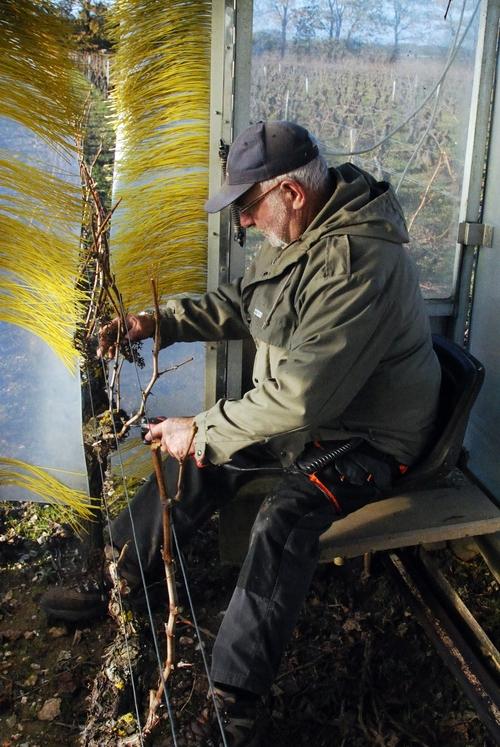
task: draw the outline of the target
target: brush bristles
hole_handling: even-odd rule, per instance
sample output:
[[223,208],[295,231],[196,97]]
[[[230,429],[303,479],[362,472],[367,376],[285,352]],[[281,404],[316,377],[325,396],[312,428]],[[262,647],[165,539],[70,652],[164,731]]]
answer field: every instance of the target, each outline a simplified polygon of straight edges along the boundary
[[[0,195],[0,303],[0,320],[24,327],[43,339],[72,371],[76,369],[77,355],[72,341],[84,296],[77,289],[78,261],[82,212],[82,200],[79,188],[67,180],[52,175],[49,167],[40,162],[35,165],[23,162],[15,151],[2,150],[0,154],[0,183],[5,188]],[[84,87],[71,43],[71,27],[52,7],[49,2],[29,0],[4,0],[0,5],[0,116],[11,119],[13,131],[20,125],[44,140],[48,147],[48,161],[76,149],[76,138],[84,107]],[[31,162],[38,155],[36,139],[32,135]]]
[[151,277],[159,278],[161,295],[204,290],[206,282],[206,215],[202,209],[208,188],[208,148],[211,3],[206,0],[159,2],[152,0],[117,0],[113,13],[116,54],[112,67],[113,101],[118,127],[117,162],[115,168],[115,198],[122,200],[114,221],[112,237],[113,264],[118,285],[128,308],[137,309],[151,305]]
[[33,131],[52,146],[65,150],[74,148],[75,139],[82,114],[82,101],[85,85],[72,59],[71,28],[69,22],[54,12],[49,2],[29,0],[3,0],[0,4],[0,113],[22,124]]
[[92,516],[92,506],[91,501],[85,493],[68,487],[41,468],[13,458],[0,457],[0,483],[4,486],[15,486],[39,496],[43,501],[57,506],[60,511],[61,521],[69,524],[77,531],[81,531],[82,525],[82,520],[89,520]]
[[0,320],[24,327],[43,339],[56,353],[70,370],[75,370],[77,357],[73,342],[74,333],[85,297],[83,293],[77,290],[79,231],[81,216],[81,200],[78,196],[78,190],[67,183],[32,166],[7,158],[8,153],[0,152],[0,183],[5,184],[9,191],[0,193],[0,230],[2,237],[0,249]]
[[[12,149],[0,151],[0,320],[26,329],[44,340],[71,370],[75,370],[77,359],[73,338],[84,296],[78,289],[78,267],[82,206],[81,190],[69,181],[52,175],[51,166],[42,163],[43,154],[47,152],[47,161],[60,163],[62,154],[69,164],[75,157],[77,132],[84,108],[84,85],[78,72],[70,43],[71,28],[44,0],[1,0],[0,5],[0,116],[7,118],[2,123],[4,128],[12,127]],[[82,521],[91,518],[91,502],[84,493],[67,487],[43,469],[12,458],[0,457],[0,484],[8,486],[16,486],[58,506],[61,520],[80,530]],[[30,152],[22,155],[31,165],[23,161],[14,149],[18,132],[24,147],[30,144]]]

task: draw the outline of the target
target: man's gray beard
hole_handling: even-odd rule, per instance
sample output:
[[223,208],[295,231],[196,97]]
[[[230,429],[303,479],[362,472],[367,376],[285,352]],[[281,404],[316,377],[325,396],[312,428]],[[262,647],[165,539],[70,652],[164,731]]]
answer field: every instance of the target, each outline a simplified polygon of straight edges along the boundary
[[[275,224],[282,235],[283,235],[287,221],[288,220],[286,211],[282,200],[276,192],[272,192],[268,198],[269,202],[274,212],[275,218]],[[287,246],[289,242],[282,238],[279,234],[274,231],[268,231],[264,233],[271,246],[274,248],[281,249]]]
[[282,239],[280,239],[277,235],[272,232],[265,233],[266,238],[272,247],[282,249],[287,245],[287,242]]

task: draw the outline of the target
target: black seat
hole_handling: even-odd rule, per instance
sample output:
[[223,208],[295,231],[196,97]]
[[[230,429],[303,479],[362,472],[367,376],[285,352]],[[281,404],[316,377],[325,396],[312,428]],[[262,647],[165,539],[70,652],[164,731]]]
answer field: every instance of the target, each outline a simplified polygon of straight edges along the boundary
[[436,437],[430,449],[424,456],[397,484],[397,490],[412,485],[422,485],[432,479],[448,473],[459,461],[470,412],[483,383],[485,372],[483,365],[470,353],[455,343],[439,335],[433,335],[433,345],[441,366],[442,376]]
[[480,488],[468,479],[458,465],[470,412],[484,379],[484,368],[476,358],[456,344],[440,336],[433,336],[433,344],[442,369],[442,382],[435,439],[418,463],[412,466],[406,475],[396,480],[392,491],[387,497],[367,505],[333,524],[320,538],[321,561],[328,562],[337,558],[355,557],[373,552],[446,541],[496,532],[500,530],[500,511]]

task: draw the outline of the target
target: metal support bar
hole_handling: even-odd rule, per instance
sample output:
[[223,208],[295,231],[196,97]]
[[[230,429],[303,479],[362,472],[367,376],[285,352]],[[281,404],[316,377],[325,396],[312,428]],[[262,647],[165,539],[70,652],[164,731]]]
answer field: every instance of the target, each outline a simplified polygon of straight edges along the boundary
[[[251,73],[252,0],[214,0],[212,8],[211,94],[210,113],[210,157],[209,176],[210,192],[214,193],[220,187],[222,176],[218,152],[221,139],[229,145],[238,133],[249,124],[249,93]],[[208,215],[208,290],[213,290],[220,285],[241,275],[244,267],[244,251],[233,239],[228,209],[220,213]],[[207,346],[206,371],[206,407],[212,406],[217,399],[226,397],[235,398],[241,396],[242,368],[242,341],[230,341],[221,343],[212,343]]]
[[484,537],[480,536],[474,538],[477,546],[486,563],[495,579],[500,583],[500,531]]
[[500,688],[481,659],[481,655],[476,652],[463,635],[453,613],[443,602],[443,595],[430,585],[420,563],[406,551],[389,554],[389,568],[403,589],[420,622],[442,658],[474,706],[479,716],[492,736],[495,744],[500,744]]
[[[473,88],[470,105],[469,133],[465,160],[460,217],[461,222],[475,223],[482,220],[484,177],[484,170],[487,159],[493,101],[491,92],[495,89],[500,8],[499,0],[484,0],[480,12],[480,16]],[[463,345],[468,322],[472,292],[471,285],[474,271],[476,247],[466,243],[457,254],[455,269],[455,277],[458,283],[456,299],[456,317],[454,322],[453,339]]]
[[488,664],[490,664],[495,676],[500,677],[500,653],[487,634],[467,607],[459,595],[443,574],[430,554],[421,547],[419,551],[419,560],[423,563],[426,573],[426,578],[430,580],[433,587],[459,617],[461,624],[466,627],[468,634],[473,637],[476,648],[485,658]]
[[[212,7],[212,17],[210,131],[209,186],[210,193],[217,191],[222,181],[221,163],[219,157],[219,147],[221,139],[230,144],[232,140],[234,69],[235,45],[235,15],[234,0],[214,0]],[[226,211],[208,215],[208,267],[207,290],[214,290],[222,282],[229,280],[230,226]],[[207,345],[205,386],[206,396],[206,407],[212,406],[225,390],[227,344],[214,344]]]
[[493,226],[480,223],[475,223],[464,221],[459,224],[458,237],[458,243],[469,246],[476,246],[493,247]]
[[[253,5],[252,0],[235,0],[235,10],[234,88],[233,95],[233,139],[250,124],[250,98],[252,51],[252,33]],[[245,364],[246,350],[245,343],[241,341],[228,341],[227,346],[225,390],[219,394],[233,400],[241,397],[243,392],[246,388],[244,380],[253,361],[253,354],[250,359],[250,364]],[[245,250],[234,239],[234,230],[230,230],[228,276],[231,281],[243,275],[245,264]]]

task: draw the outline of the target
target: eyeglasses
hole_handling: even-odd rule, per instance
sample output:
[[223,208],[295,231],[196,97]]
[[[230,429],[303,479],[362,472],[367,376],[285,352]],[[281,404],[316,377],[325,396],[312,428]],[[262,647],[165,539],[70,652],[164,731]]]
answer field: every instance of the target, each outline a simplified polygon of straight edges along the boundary
[[236,203],[236,207],[240,214],[247,212],[266,196],[275,189],[282,183],[278,182],[268,189],[260,194],[253,200],[247,204],[241,207]]

